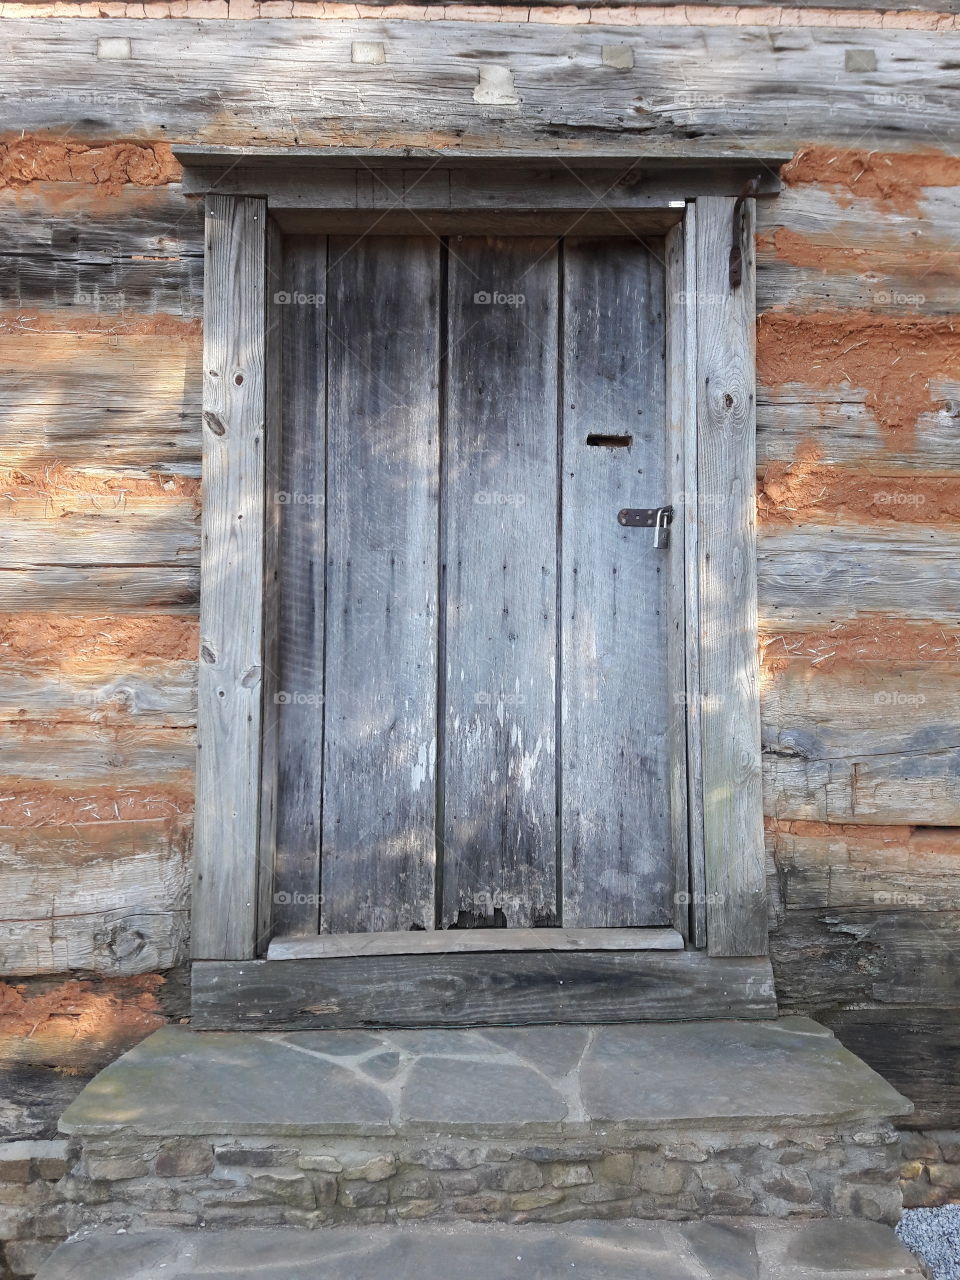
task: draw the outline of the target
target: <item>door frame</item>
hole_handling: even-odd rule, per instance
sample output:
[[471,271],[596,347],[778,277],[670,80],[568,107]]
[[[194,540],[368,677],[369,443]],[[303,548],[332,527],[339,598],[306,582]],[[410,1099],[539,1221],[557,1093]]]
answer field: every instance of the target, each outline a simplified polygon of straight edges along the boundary
[[270,936],[276,767],[273,703],[276,676],[270,622],[275,617],[278,578],[280,362],[278,304],[283,233],[342,230],[548,230],[554,226],[581,233],[630,230],[666,238],[667,403],[676,511],[672,537],[683,546],[671,589],[672,755],[687,767],[673,769],[672,798],[676,840],[685,839],[690,855],[683,929],[689,947],[712,957],[759,957],[768,954],[757,646],[755,456],[755,197],[776,194],[781,156],[696,164],[597,154],[576,157],[509,155],[413,157],[381,152],[180,147],[174,152],[185,167],[185,190],[205,195],[201,617],[192,952],[197,961],[249,962],[261,954]]

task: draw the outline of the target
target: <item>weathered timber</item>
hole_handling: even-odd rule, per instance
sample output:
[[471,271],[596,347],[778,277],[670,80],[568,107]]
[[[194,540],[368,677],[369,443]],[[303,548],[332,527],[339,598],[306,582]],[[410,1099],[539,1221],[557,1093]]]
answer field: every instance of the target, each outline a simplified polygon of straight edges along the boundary
[[766,628],[788,625],[803,626],[877,614],[902,618],[952,622],[960,619],[960,535],[949,528],[871,524],[868,528],[808,524],[787,530],[763,529],[760,536],[758,554],[760,620]]
[[111,566],[198,565],[200,532],[198,504],[194,498],[181,496],[144,497],[112,495],[79,495],[67,511],[50,510],[56,505],[43,497],[0,498],[0,546],[3,550],[3,571],[73,565],[92,566],[100,563]]
[[[434,927],[435,917],[438,610],[438,516],[441,253],[436,240],[375,237],[330,240],[327,285],[327,442],[328,476],[321,893],[320,927],[335,933]],[[461,531],[470,514],[460,509]],[[484,795],[484,806],[496,807],[491,796]]]
[[763,764],[765,812],[780,819],[844,823],[960,825],[960,749],[950,748],[932,751],[883,754],[816,760],[766,754]]
[[[97,785],[111,781],[118,785],[189,783],[192,778],[196,755],[195,732],[191,729],[156,727],[121,727],[73,724],[60,727],[59,722],[37,720],[0,724],[0,774],[8,788],[16,782],[72,782]],[[56,737],[51,731],[55,722],[57,726]]]
[[[683,550],[682,538],[666,550],[652,550],[652,533],[620,526],[614,514],[623,507],[660,507],[672,501],[669,450],[665,425],[664,276],[661,245],[651,249],[635,241],[566,240],[563,257],[561,462],[560,597],[560,839],[564,924],[572,927],[664,925],[674,920],[675,860],[671,814],[671,675],[665,625],[670,577]],[[627,449],[590,446],[590,434],[629,437]]]
[[777,973],[777,989],[782,1009],[813,1011],[842,1004],[873,1003],[895,1006],[918,1004],[950,1010],[960,1009],[960,912],[926,912],[907,907],[896,907],[883,912],[845,909],[791,910],[771,936],[771,949]]
[[[202,272],[196,273],[203,260],[203,202],[186,198],[181,184],[173,183],[155,187],[125,186],[106,200],[101,190],[87,182],[35,182],[23,189],[0,190],[0,256],[22,257],[25,263],[43,261],[107,266],[119,261],[149,258],[181,266],[186,310],[181,314],[200,315],[196,304],[202,301]],[[42,305],[50,306],[49,299],[41,299]],[[194,295],[193,284],[200,286]]]
[[121,663],[111,659],[99,658],[52,668],[6,659],[0,662],[0,720],[31,720],[56,719],[57,723],[93,721],[114,724],[148,723],[189,727],[196,723],[196,665],[195,661],[146,659]]
[[960,1056],[960,1018],[952,1012],[920,1003],[911,1007],[864,1007],[820,1010],[817,1019],[832,1029],[845,1047],[861,1057],[914,1103],[916,1109],[910,1118],[910,1128],[955,1127],[960,1113],[960,1074],[956,1069]]
[[317,929],[319,922],[324,666],[324,604],[322,590],[325,569],[326,463],[327,254],[325,240],[292,238],[285,242],[282,279],[276,284],[282,295],[310,297],[313,302],[278,306],[281,335],[281,451],[275,488],[287,498],[275,508],[279,517],[278,577],[276,623],[268,625],[275,648],[276,686],[274,705],[265,704],[265,728],[276,722],[276,822],[274,835],[272,923],[279,934]]
[[811,759],[826,759],[906,753],[928,753],[960,746],[960,665],[944,662],[906,663],[883,660],[858,660],[855,665],[823,670],[800,658],[787,663],[766,681],[762,697],[763,747],[777,753]]
[[683,937],[671,928],[602,928],[404,930],[387,932],[273,938],[267,954],[268,960],[287,960],[365,955],[441,955],[498,951],[510,952],[601,951],[683,951]]
[[807,310],[856,308],[893,315],[953,315],[960,309],[959,255],[951,230],[960,216],[960,187],[935,187],[916,190],[917,210],[909,213],[879,200],[844,204],[839,194],[814,185],[787,187],[775,201],[758,204],[757,304],[760,312],[773,308]]
[[942,403],[938,411],[920,414],[914,431],[892,434],[879,428],[874,414],[864,406],[865,392],[846,388],[823,390],[793,385],[758,388],[758,462],[762,465],[770,461],[792,461],[801,447],[815,445],[819,459],[823,464],[869,468],[879,478],[891,477],[886,484],[877,483],[876,489],[892,489],[898,476],[909,473],[952,475],[956,467],[958,424],[960,413],[960,384],[932,379],[931,394]]
[[203,453],[204,489],[200,660],[198,694],[199,725],[192,943],[195,957],[242,958],[253,954],[255,944],[258,862],[263,659],[262,614],[264,554],[265,288],[267,218],[265,201],[211,196],[207,200],[203,383]]
[[[442,923],[455,926],[461,913],[490,920],[499,905],[511,927],[553,923],[557,914],[556,725],[558,442],[558,249],[553,241],[490,238],[458,241],[450,250],[446,416],[445,494],[441,536],[444,565],[445,719],[454,730],[443,733],[439,763],[444,781]],[[518,305],[479,305],[494,294],[523,299]]]
[[[535,214],[547,218],[561,210],[577,217],[564,229],[590,235],[598,229],[592,220],[598,215],[607,219],[604,228],[622,236],[630,224],[630,214],[648,211],[664,214],[672,221],[680,221],[681,211],[668,212],[671,200],[696,195],[737,195],[746,179],[759,173],[759,194],[774,195],[781,187],[774,167],[757,159],[694,169],[678,164],[665,169],[626,155],[618,164],[593,152],[579,160],[575,171],[569,159],[549,155],[529,158],[458,151],[415,161],[392,152],[341,154],[296,147],[277,152],[245,147],[221,153],[219,167],[187,168],[183,180],[188,189],[264,195],[284,223],[301,212],[371,211],[383,218],[397,211],[414,211],[418,217],[463,219],[465,224],[483,214],[488,220],[486,230],[500,229],[500,218]],[[201,147],[177,148],[177,154],[191,166],[203,157]],[[624,217],[628,223],[617,228],[615,218]]]
[[156,336],[92,333],[0,334],[0,449],[5,465],[33,467],[61,462],[185,472],[198,469],[200,437],[200,352],[198,340]]
[[696,490],[696,308],[688,305],[688,290],[695,280],[695,202],[687,203],[683,221],[671,230],[664,241],[665,297],[665,418],[670,494],[675,513],[671,537],[677,539],[670,560],[667,590],[668,751],[670,784],[671,835],[674,852],[674,926],[697,947],[705,946],[705,917],[702,790],[699,719],[693,710],[697,699],[687,697],[687,688],[699,691],[699,619],[696,560],[696,512],[686,495]]
[[255,954],[263,954],[275,924],[278,811],[279,697],[281,690],[281,588],[281,519],[284,511],[283,440],[284,331],[283,318],[284,247],[282,234],[274,219],[269,217],[266,235],[264,337],[265,350],[264,421],[263,673],[260,778],[261,787],[258,840]]
[[[597,144],[625,153],[671,156],[780,154],[812,139],[905,150],[951,134],[960,94],[947,65],[959,36],[938,31],[798,28],[772,41],[763,28],[719,26],[694,27],[510,24],[360,21],[263,20],[245,25],[242,43],[226,23],[170,19],[154,22],[112,18],[62,30],[52,39],[49,21],[7,20],[4,24],[9,111],[0,121],[2,132],[68,131],[72,134],[242,144],[255,135],[260,145],[419,146],[432,153],[445,146],[579,152]],[[479,32],[484,60],[509,69],[513,81],[490,103],[480,100]],[[351,43],[376,39],[385,44],[387,66],[351,63]],[[603,64],[602,47],[614,43],[630,47],[635,69],[624,75]],[[94,61],[100,36],[131,40],[130,58]],[[876,71],[852,73],[844,71],[845,50],[873,51]],[[923,108],[906,112],[897,95],[923,85]],[[94,69],[97,91],[110,106],[91,112],[88,95]]]
[[76,565],[0,571],[0,610],[9,611],[93,614],[144,614],[153,612],[193,615],[197,613],[199,600],[199,571],[197,567],[129,565],[124,567]]
[[697,200],[696,300],[697,328],[700,675],[708,945],[711,955],[756,955],[766,951],[767,915],[760,770],[755,503],[755,400],[753,203],[744,204],[742,284],[734,289],[729,280],[730,245],[735,201],[721,198]]
[[5,904],[0,925],[0,970],[5,976],[82,971],[118,975],[164,970],[185,961],[187,950],[190,840],[187,823],[153,820],[32,828],[0,827],[0,897]]
[[192,1025],[197,1029],[279,1028],[283,1029],[498,1025],[692,1020],[698,1018],[767,1018],[777,1015],[769,958],[712,958],[696,952],[555,952],[551,953],[496,953],[448,955],[440,966],[432,956],[353,957],[348,959],[256,961],[244,963],[200,962],[193,965]]

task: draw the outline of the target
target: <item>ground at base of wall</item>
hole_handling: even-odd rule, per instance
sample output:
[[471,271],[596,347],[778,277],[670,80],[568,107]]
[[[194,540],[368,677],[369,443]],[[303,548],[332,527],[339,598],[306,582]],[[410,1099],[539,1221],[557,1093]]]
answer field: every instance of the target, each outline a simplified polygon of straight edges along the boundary
[[905,1210],[896,1230],[898,1237],[925,1265],[933,1280],[960,1280],[960,1205],[951,1204],[936,1208]]

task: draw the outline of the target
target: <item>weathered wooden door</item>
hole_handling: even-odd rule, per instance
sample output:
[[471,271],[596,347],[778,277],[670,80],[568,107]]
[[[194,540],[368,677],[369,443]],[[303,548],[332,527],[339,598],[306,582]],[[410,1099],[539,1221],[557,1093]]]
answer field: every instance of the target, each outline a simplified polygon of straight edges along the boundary
[[654,926],[674,923],[677,861],[687,857],[671,835],[669,724],[666,600],[672,549],[655,547],[652,530],[623,528],[616,517],[622,507],[656,508],[671,502],[664,401],[664,275],[659,248],[634,239],[291,237],[285,245],[280,577],[279,757],[274,908],[278,932],[356,932],[482,926]]

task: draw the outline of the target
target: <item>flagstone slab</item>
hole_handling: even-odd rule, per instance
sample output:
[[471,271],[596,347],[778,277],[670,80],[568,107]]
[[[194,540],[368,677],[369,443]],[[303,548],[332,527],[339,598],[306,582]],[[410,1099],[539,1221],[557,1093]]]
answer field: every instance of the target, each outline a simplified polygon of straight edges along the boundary
[[418,1031],[265,1033],[198,1032],[171,1026],[155,1033],[100,1073],[65,1111],[60,1127],[64,1133],[87,1135],[129,1130],[148,1135],[326,1135],[403,1134],[432,1130],[483,1138],[537,1133],[585,1137],[613,1123],[621,1131],[720,1124],[724,1127],[843,1123],[907,1114],[912,1105],[823,1028],[808,1019],[786,1018],[768,1022],[717,1022],[576,1027],[535,1027],[486,1032],[454,1029]]
[[309,1230],[284,1228],[208,1231],[96,1232],[61,1245],[41,1269],[36,1280],[158,1280],[198,1280],[213,1276],[237,1280],[387,1280],[525,1280],[554,1280],[563,1275],[595,1280],[729,1280],[921,1280],[922,1270],[888,1227],[850,1221],[817,1223],[670,1224],[632,1221],[594,1224],[575,1223],[532,1226],[460,1224]]

